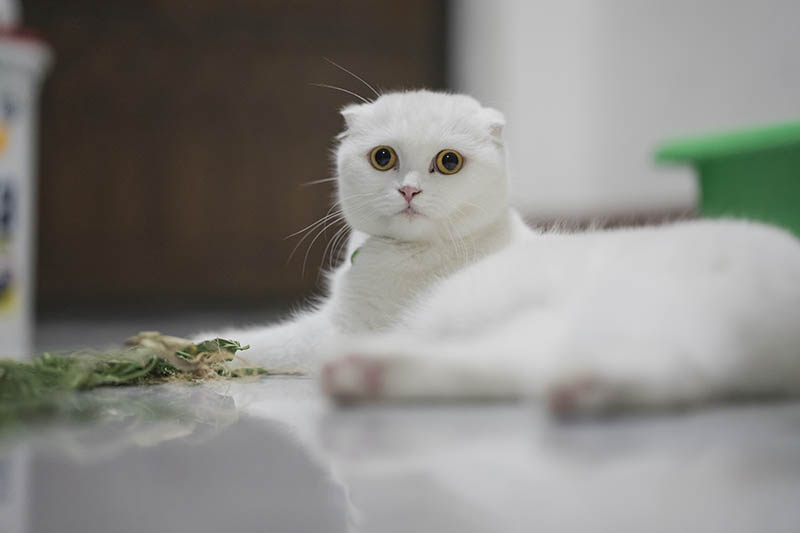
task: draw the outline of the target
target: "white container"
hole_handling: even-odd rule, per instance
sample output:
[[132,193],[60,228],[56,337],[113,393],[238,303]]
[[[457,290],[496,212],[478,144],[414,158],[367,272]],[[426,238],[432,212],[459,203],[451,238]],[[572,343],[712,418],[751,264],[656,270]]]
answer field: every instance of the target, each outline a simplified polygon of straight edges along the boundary
[[32,347],[34,318],[33,307],[34,285],[35,185],[37,152],[36,147],[39,91],[44,74],[51,62],[51,51],[42,41],[26,32],[12,29],[0,29],[0,358],[8,357],[21,358],[31,353]]
[[19,23],[20,15],[20,3],[16,0],[0,0],[0,26],[7,27],[11,27],[15,26]]

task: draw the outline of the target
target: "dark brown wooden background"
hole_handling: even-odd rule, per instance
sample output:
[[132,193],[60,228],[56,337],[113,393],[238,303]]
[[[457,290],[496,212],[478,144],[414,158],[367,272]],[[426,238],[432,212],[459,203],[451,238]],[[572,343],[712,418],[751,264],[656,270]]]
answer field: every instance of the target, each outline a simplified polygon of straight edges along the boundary
[[445,2],[417,0],[382,1],[154,0],[26,0],[26,22],[41,32],[54,48],[57,60],[42,95],[38,273],[40,304],[56,307],[61,302],[234,300],[252,302],[307,293],[314,285],[324,243],[317,243],[309,259],[310,270],[301,278],[302,253],[286,266],[294,242],[283,238],[327,212],[331,186],[300,187],[301,183],[329,176],[331,139],[342,126],[336,109],[353,98],[307,84],[311,82],[331,83],[366,93],[366,89],[322,60],[329,56],[384,89],[444,86]]

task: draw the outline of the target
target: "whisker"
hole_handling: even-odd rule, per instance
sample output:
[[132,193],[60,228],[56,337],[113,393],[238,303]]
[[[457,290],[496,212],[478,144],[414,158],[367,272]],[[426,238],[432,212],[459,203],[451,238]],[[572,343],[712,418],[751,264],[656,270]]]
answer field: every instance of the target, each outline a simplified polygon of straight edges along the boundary
[[341,65],[326,57],[323,57],[323,59],[335,67],[345,72],[353,77],[362,83],[371,90],[378,97],[382,96],[375,88],[360,77]]
[[461,253],[461,248],[451,228],[452,225],[449,217],[445,216],[443,220],[444,224],[444,228],[447,232],[451,242],[455,247],[457,253]]
[[318,83],[310,83],[310,85],[326,88],[343,92],[358,98],[363,102],[368,104],[373,102],[352,91],[339,87],[331,85]]
[[[346,224],[342,209],[338,211],[317,221],[298,242],[293,249],[288,258],[286,264],[288,265],[291,260],[304,241],[313,234],[314,236],[309,244],[304,256],[301,273],[301,276],[305,276],[306,263],[316,241],[326,233],[330,225],[338,224],[343,222]],[[369,200],[365,200],[360,204],[353,207],[354,211],[357,212],[362,208],[369,204]],[[347,197],[347,199],[363,196],[372,196],[369,194],[358,194]],[[337,200],[331,207],[328,212],[334,209],[339,202]]]
[[[319,223],[313,228],[306,233],[297,243],[292,250],[287,260],[287,264],[289,263],[298,249],[307,238],[313,234],[315,230],[319,229],[321,233],[327,229],[327,225],[322,225],[321,228]],[[343,216],[340,216],[335,219],[333,223],[338,223],[339,221],[343,220]]]
[[319,224],[324,223],[328,219],[336,216],[341,214],[343,210],[338,210],[332,214],[330,209],[327,214],[322,217],[311,224],[283,238],[287,240],[290,238],[300,234],[310,229]]
[[[339,229],[329,243],[331,245],[329,259],[329,268],[333,268],[335,259],[340,257],[343,246],[344,248],[348,243],[347,236],[352,229],[347,223],[341,228]],[[370,206],[372,202],[372,194],[363,194],[361,195],[352,195],[347,199],[362,196],[368,196],[369,198],[360,202],[355,206],[353,208],[353,213],[358,214],[366,208]],[[327,245],[323,255],[323,260],[328,249]]]
[[287,266],[298,249],[307,238],[313,234],[315,230],[321,226],[323,231],[327,229],[328,222],[335,224],[343,220],[344,220],[343,210],[338,210],[334,213],[330,213],[336,206],[339,202],[335,202],[329,209],[326,215],[310,226],[300,231],[307,231],[307,233],[296,243],[289,256],[286,262]]
[[288,239],[302,233],[313,229],[314,227],[324,223],[343,214],[344,209],[340,209],[333,213],[331,213],[338,204],[340,207],[343,201],[361,198],[367,196],[371,196],[371,193],[364,193],[360,194],[353,194],[339,200],[335,200],[325,215],[316,221],[301,229],[285,237],[284,240]]
[[[328,268],[333,269],[334,253],[337,241],[343,237],[350,228],[346,224],[337,230],[333,237],[327,244],[324,250],[323,249],[322,259],[320,263],[320,270],[318,276],[322,274],[322,268],[327,256],[328,258]],[[330,249],[330,255],[328,254]]]
[[349,225],[345,225],[341,231],[338,234],[334,236],[333,244],[329,258],[329,266],[332,267],[334,262],[339,255],[340,245],[347,238],[347,234],[351,229]]
[[328,251],[332,243],[333,243],[337,236],[342,230],[342,228],[347,227],[346,222],[341,228],[337,229],[332,238],[327,242],[325,247],[323,250],[322,257],[320,263],[320,269],[324,263],[327,256]]
[[[341,223],[345,224],[345,228],[349,228],[345,219],[343,208],[332,212],[337,206],[341,207],[343,202],[348,201],[354,201],[354,205],[350,206],[351,212],[356,214],[371,204],[374,195],[371,193],[356,193],[335,200],[325,215],[315,222],[293,234],[289,237],[305,232],[301,239],[296,243],[287,260],[287,266],[301,245],[311,236],[314,235],[304,255],[301,273],[301,277],[305,275],[306,265],[310,254],[316,241],[321,237],[326,234],[329,227]],[[340,227],[335,234],[333,239],[327,243],[323,253],[322,260],[320,267],[323,265],[328,247],[339,234],[341,229]]]
[[[458,234],[454,223],[450,216],[445,216],[445,220],[446,228],[451,237],[451,240],[458,250],[463,256],[465,263],[473,263],[477,258],[477,249],[474,241]],[[452,204],[443,198],[441,198],[441,203],[445,205],[449,211],[455,211],[453,218],[457,216],[462,218],[466,216],[464,210]],[[479,206],[470,203],[470,205],[482,210]],[[466,248],[468,243],[470,244],[470,249]]]
[[[347,246],[348,242],[349,232],[351,232],[351,228],[347,225],[347,232],[343,233],[341,237],[338,242],[334,245],[334,249],[332,249],[331,253],[331,257],[341,257],[342,249]],[[344,259],[347,260],[347,258]]]
[[300,184],[302,186],[309,186],[323,183],[334,182],[338,180],[338,177],[331,177],[333,178],[328,178],[315,180],[307,182]]
[[317,233],[310,243],[305,253],[303,262],[301,270],[301,277],[304,277],[306,268],[307,261],[310,253],[315,243],[327,230],[327,226],[323,226]]
[[464,201],[464,202],[467,206],[472,207],[481,211],[482,213],[487,214],[487,212],[485,209],[478,205],[473,203]]
[[[317,232],[315,236],[310,243],[305,253],[302,267],[301,272],[301,278],[305,275],[306,266],[308,258],[315,243],[321,236],[325,234],[329,226],[326,224]],[[338,223],[343,221],[345,217],[342,217],[338,219],[333,223]],[[367,204],[369,202],[363,202],[365,203],[355,208],[357,210]],[[323,262],[324,260],[324,254],[323,256]]]

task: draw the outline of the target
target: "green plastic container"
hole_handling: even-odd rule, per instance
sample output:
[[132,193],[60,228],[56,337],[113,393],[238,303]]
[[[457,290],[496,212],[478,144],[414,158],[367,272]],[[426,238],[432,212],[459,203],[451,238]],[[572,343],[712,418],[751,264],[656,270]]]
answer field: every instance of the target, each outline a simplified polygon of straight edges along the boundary
[[800,236],[800,121],[766,127],[684,139],[666,143],[657,150],[656,157],[658,162],[688,163],[694,166],[698,175],[700,192],[700,214],[707,217],[736,217],[762,221],[786,227]]

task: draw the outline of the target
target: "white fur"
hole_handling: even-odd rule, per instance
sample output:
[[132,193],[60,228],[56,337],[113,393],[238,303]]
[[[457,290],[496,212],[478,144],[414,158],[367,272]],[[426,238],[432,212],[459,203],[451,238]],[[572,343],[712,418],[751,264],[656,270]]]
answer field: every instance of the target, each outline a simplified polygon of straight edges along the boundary
[[[314,372],[330,356],[322,379],[327,392],[340,399],[503,398],[531,395],[548,399],[552,408],[564,412],[602,410],[615,407],[664,407],[741,395],[800,394],[800,243],[785,231],[756,223],[728,220],[688,222],[651,228],[566,234],[533,232],[508,205],[508,182],[502,138],[503,116],[468,97],[420,91],[383,95],[373,103],[346,107],[343,112],[347,126],[336,154],[340,200],[346,220],[354,230],[347,254],[360,250],[352,265],[348,260],[330,276],[330,296],[317,307],[280,326],[218,333],[253,345],[248,358],[273,369]],[[431,161],[441,149],[457,149],[464,157],[463,169],[452,176],[429,172]],[[378,145],[393,146],[399,159],[396,169],[378,172],[368,161],[369,150]],[[420,216],[401,213],[407,202],[396,190],[408,184],[424,191],[412,201]]]

